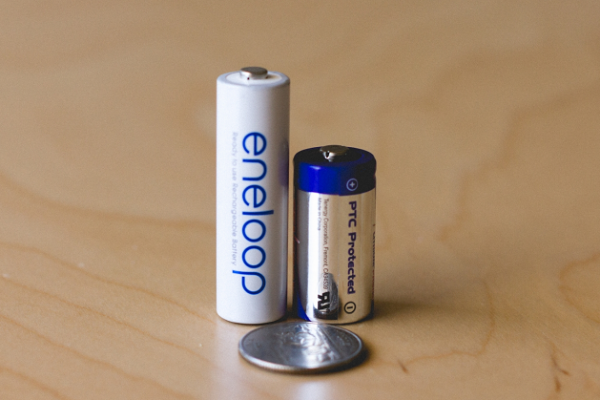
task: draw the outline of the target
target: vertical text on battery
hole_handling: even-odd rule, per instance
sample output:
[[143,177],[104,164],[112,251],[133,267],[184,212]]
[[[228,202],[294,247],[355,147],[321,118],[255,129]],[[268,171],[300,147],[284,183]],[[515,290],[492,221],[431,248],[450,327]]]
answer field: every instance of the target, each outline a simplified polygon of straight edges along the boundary
[[[242,261],[244,266],[250,269],[245,271],[233,270],[232,273],[241,275],[241,285],[245,292],[252,295],[260,294],[264,289],[267,283],[263,274],[254,270],[258,269],[266,262],[267,254],[260,244],[267,234],[267,225],[261,219],[273,214],[275,210],[261,210],[260,208],[265,202],[268,194],[260,183],[267,175],[268,171],[266,163],[259,157],[267,148],[267,139],[260,132],[252,132],[245,135],[242,141],[242,146],[246,154],[256,158],[244,158],[242,162],[249,165],[244,169],[245,173],[242,180],[249,183],[243,190],[241,196],[243,203],[249,208],[241,213],[248,218],[244,223],[242,229],[242,235],[248,242],[253,243],[244,249],[242,253]],[[260,280],[260,287],[252,289],[246,279],[252,276]]]

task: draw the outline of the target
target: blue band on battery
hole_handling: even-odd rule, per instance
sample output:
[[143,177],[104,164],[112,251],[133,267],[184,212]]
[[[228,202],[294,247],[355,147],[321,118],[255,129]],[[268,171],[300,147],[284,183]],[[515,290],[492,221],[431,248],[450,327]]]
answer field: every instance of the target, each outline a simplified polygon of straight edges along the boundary
[[298,152],[294,158],[294,180],[297,189],[308,192],[314,192],[323,194],[346,195],[353,195],[367,192],[375,188],[376,160],[370,152],[355,148],[349,147],[347,153],[343,156],[330,161],[324,157],[319,146]]
[[311,321],[309,317],[307,316],[305,311],[302,305],[299,294],[300,293],[296,292],[296,302],[295,300],[296,306],[296,312],[298,316],[302,319],[307,321]]

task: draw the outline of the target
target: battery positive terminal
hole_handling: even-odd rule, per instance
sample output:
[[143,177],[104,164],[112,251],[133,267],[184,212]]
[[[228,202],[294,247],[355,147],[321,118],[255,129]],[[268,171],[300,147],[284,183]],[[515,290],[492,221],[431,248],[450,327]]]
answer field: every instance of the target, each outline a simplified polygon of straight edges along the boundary
[[260,67],[256,67],[255,66],[251,67],[245,67],[240,70],[240,73],[243,78],[247,80],[253,80],[264,79],[266,78],[268,74],[268,70],[264,68]]
[[338,157],[342,156],[349,150],[348,147],[343,146],[339,145],[328,145],[320,148],[319,151],[323,154],[324,158],[328,160],[329,162],[333,162],[336,157]]

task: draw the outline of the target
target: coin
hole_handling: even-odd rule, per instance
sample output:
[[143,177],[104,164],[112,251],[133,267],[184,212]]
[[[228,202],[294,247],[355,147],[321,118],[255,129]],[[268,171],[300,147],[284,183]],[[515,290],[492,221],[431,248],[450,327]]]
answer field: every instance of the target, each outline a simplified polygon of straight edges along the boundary
[[364,354],[362,340],[355,334],[346,329],[330,325],[306,322],[283,322],[258,328],[248,333],[240,340],[239,349],[241,356],[254,365],[271,370],[290,373],[312,373],[328,371],[350,366],[359,362]]

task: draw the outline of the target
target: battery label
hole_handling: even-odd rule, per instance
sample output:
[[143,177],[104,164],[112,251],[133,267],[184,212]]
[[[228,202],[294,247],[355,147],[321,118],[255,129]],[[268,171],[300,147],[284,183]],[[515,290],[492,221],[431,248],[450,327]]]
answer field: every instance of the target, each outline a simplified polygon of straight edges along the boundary
[[348,323],[357,321],[367,316],[372,311],[373,290],[375,227],[375,189],[361,194],[345,196],[321,194],[296,190],[296,230],[295,234],[296,292],[303,311],[310,320],[325,320],[330,323]]

